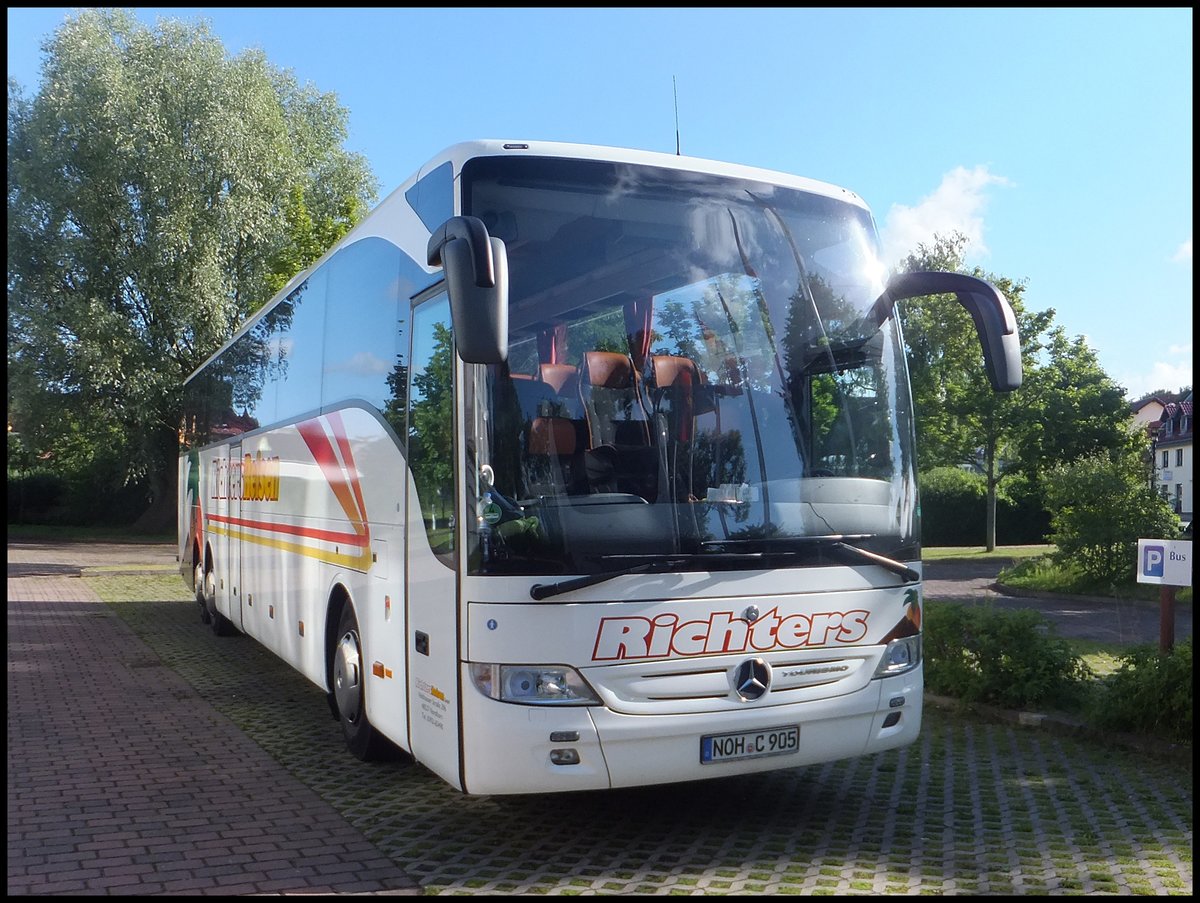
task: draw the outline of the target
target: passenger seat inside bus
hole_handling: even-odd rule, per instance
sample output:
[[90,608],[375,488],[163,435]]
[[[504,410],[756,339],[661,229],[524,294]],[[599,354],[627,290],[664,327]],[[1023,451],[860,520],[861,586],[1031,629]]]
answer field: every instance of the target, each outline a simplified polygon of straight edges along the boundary
[[524,424],[526,464],[525,481],[527,495],[532,496],[569,494],[584,492],[582,456],[584,428],[578,393],[576,367],[565,364],[542,364],[534,377],[514,382]]
[[592,491],[629,493],[653,502],[656,495],[659,470],[656,452],[651,443],[650,421],[639,380],[630,356],[617,352],[585,351],[579,377],[579,392],[587,427],[587,448],[585,466]]
[[659,424],[665,446],[667,472],[675,499],[679,501],[694,501],[696,497],[693,482],[693,461],[697,417],[714,409],[707,395],[702,389],[703,377],[695,362],[687,357],[672,355],[656,355],[651,357],[647,394],[655,422]]

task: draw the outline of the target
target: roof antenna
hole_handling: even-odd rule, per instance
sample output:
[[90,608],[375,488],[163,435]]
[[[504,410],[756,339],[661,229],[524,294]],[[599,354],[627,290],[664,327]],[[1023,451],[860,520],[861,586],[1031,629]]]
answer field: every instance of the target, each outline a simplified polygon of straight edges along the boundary
[[677,155],[681,155],[680,146],[680,140],[677,93],[676,80],[674,74],[672,78],[673,84],[673,89],[675,105],[675,119],[676,131],[677,147],[676,151]]

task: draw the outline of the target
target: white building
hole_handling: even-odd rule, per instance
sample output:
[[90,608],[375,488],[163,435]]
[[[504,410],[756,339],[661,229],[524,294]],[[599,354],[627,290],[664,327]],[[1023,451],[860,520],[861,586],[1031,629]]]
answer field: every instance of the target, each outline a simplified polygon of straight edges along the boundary
[[1180,401],[1169,401],[1163,405],[1157,423],[1157,430],[1151,431],[1155,468],[1155,484],[1164,499],[1170,502],[1183,523],[1191,523],[1193,507],[1192,473],[1193,469],[1193,415],[1192,394],[1190,390]]

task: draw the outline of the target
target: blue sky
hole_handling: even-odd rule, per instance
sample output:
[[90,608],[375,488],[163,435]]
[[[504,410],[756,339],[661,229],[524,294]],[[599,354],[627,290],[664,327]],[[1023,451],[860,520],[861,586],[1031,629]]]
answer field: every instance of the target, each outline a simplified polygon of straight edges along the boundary
[[[972,238],[967,262],[1026,283],[1025,304],[1034,311],[1052,308],[1069,335],[1085,335],[1106,371],[1134,395],[1192,384],[1193,11],[1189,8],[1049,10],[851,9],[471,9],[135,8],[141,20],[206,18],[231,54],[259,46],[274,64],[335,95],[350,112],[349,149],[365,154],[381,184],[381,199],[442,147],[473,138],[543,139],[675,152],[675,89],[682,153],[779,170],[838,184],[857,192],[872,207],[892,262],[936,232],[962,231]],[[67,8],[8,8],[8,74],[32,95],[40,78],[40,45],[71,11]]]

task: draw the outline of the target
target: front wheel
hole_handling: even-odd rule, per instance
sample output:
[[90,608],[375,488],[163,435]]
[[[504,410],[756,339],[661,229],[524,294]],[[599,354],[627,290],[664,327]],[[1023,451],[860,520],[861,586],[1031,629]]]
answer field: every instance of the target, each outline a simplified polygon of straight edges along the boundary
[[336,645],[333,658],[333,693],[345,741],[350,751],[360,760],[371,761],[386,758],[390,744],[370,723],[366,715],[365,697],[366,671],[362,653],[362,645],[355,612],[348,600],[342,610],[338,624]]
[[198,606],[200,614],[200,620],[202,624],[206,625],[210,623],[211,619],[206,596],[204,583],[205,579],[205,573],[203,565],[199,560],[194,566],[193,575],[193,579],[195,595],[195,600]]

